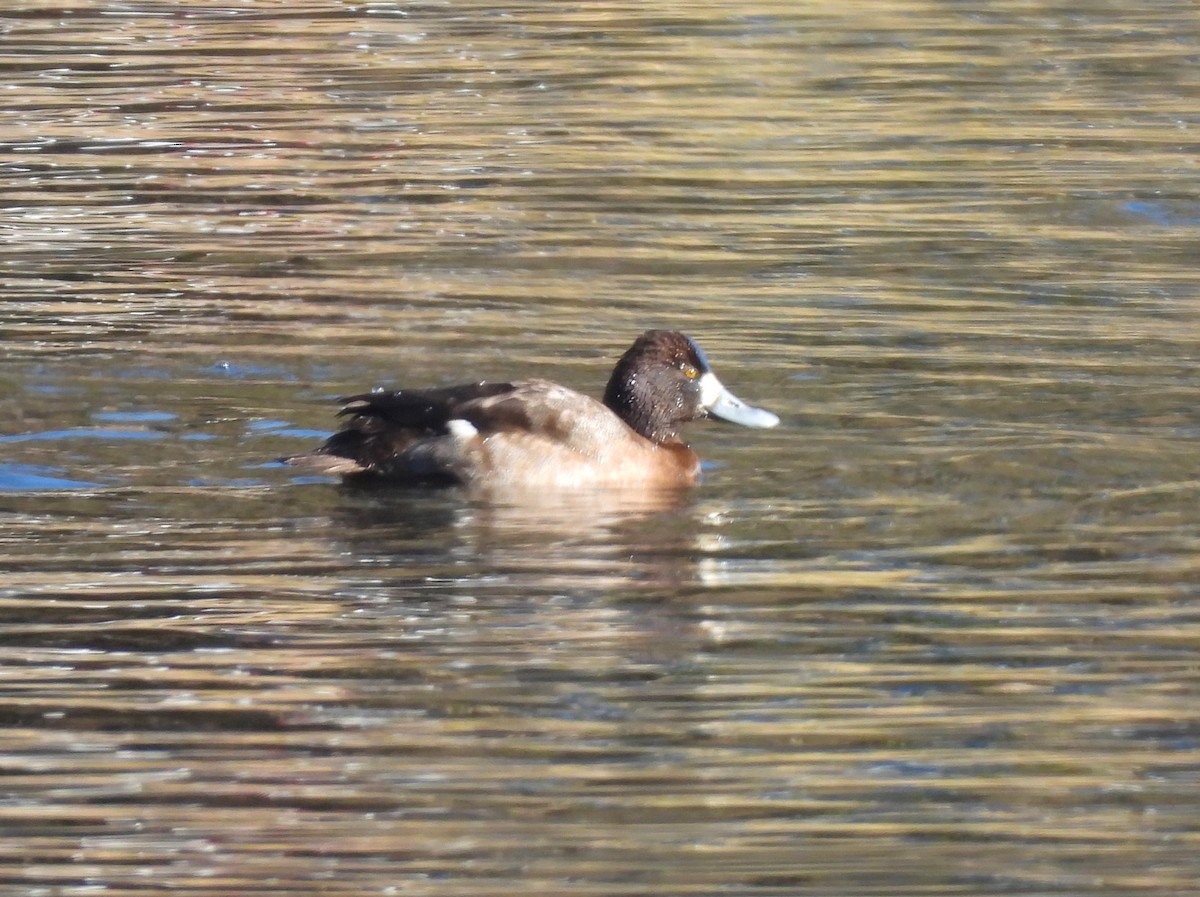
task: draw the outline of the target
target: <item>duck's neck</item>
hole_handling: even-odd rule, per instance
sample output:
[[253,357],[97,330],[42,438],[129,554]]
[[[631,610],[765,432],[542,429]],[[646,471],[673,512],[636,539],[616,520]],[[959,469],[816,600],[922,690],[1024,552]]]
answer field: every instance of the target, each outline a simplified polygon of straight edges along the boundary
[[615,369],[604,394],[604,404],[641,436],[659,444],[678,440],[677,434],[670,412],[675,409],[662,409],[654,400],[654,390],[644,377],[639,375],[622,359]]

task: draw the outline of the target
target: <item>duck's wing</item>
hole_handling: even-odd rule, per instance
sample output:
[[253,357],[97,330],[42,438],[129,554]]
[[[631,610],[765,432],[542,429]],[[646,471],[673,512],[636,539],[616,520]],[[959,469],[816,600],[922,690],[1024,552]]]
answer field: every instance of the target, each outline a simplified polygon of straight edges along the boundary
[[460,409],[478,401],[509,393],[515,388],[514,384],[479,382],[442,388],[377,391],[342,398],[339,416],[350,419],[315,452],[287,460],[292,463],[321,472],[344,475],[374,474],[415,479],[452,478],[443,468],[445,460],[429,449],[439,447],[451,430],[451,421],[461,419]]
[[399,479],[460,482],[474,479],[483,463],[479,442],[488,440],[489,450],[517,447],[524,458],[602,457],[615,440],[631,438],[632,431],[600,402],[557,384],[538,379],[506,383],[481,382],[442,388],[372,392],[344,398],[340,415],[350,419],[315,452],[286,460],[309,470],[346,476],[375,475]]
[[400,430],[426,436],[444,433],[447,422],[460,417],[461,410],[481,401],[500,396],[508,395],[517,390],[521,384],[482,382],[430,389],[407,389],[392,391],[378,391],[342,398],[339,416],[351,416],[346,430],[362,427],[371,432],[381,429]]

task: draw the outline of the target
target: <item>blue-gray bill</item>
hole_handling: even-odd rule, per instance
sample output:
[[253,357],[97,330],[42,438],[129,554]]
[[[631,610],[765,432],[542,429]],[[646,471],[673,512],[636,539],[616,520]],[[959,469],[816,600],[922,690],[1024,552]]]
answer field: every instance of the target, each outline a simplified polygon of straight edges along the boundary
[[774,428],[779,422],[778,416],[767,410],[749,405],[730,392],[710,371],[704,375],[701,382],[702,403],[711,416],[733,423],[752,428]]

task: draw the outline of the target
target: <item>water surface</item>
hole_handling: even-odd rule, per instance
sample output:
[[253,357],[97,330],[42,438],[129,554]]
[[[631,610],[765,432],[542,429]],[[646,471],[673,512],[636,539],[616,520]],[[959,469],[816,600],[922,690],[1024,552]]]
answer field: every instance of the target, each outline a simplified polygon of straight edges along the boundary
[[[509,4],[455,3],[19,3],[0,14],[6,88],[0,107],[0,342],[0,585],[1,883],[20,894],[796,895],[1191,894],[1198,876],[1200,479],[1196,467],[1199,22],[1190,3],[825,3]],[[599,395],[614,360],[643,328],[686,329],[735,393],[784,417],[777,431],[696,424],[689,437],[707,465],[703,486],[675,501],[624,502],[587,495],[530,508],[401,490],[370,493],[296,475],[271,459],[313,447],[334,425],[335,397],[369,388],[538,375]]]

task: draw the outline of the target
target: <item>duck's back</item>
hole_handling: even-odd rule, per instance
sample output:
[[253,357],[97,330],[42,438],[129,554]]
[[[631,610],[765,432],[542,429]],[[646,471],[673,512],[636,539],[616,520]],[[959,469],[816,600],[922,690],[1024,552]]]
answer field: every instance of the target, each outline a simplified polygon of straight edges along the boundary
[[679,486],[696,480],[699,461],[681,442],[658,445],[637,434],[605,405],[589,397],[548,381],[536,379],[503,383],[482,382],[438,389],[374,392],[347,398],[341,414],[350,416],[348,424],[315,453],[292,460],[312,469],[353,477],[379,477],[403,481],[459,483],[474,487],[525,488],[648,483]]

